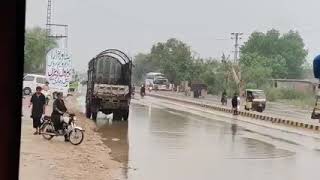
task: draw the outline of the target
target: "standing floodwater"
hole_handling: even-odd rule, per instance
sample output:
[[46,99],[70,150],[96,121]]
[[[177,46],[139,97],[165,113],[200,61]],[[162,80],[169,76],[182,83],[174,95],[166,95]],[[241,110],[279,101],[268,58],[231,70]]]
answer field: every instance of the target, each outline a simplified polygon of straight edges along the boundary
[[102,116],[98,119],[100,126],[99,131],[104,138],[104,141],[113,151],[111,155],[117,160],[124,163],[124,172],[128,180],[192,180],[196,179],[207,180],[215,179],[260,180],[278,180],[289,179],[293,180],[308,179],[316,179],[320,178],[320,174],[317,173],[317,165],[320,161],[320,152],[303,147],[296,144],[267,137],[243,128],[235,120],[232,124],[221,121],[216,121],[158,106],[145,106],[132,103],[130,111],[131,114],[128,122],[115,122],[107,121],[108,117]]

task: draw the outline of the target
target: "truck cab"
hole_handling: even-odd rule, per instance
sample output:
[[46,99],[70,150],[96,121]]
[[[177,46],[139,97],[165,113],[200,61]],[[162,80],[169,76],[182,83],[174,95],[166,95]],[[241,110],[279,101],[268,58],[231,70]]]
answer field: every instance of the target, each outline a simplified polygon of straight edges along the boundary
[[88,75],[87,87],[86,102],[86,114],[87,118],[91,118],[96,121],[98,111],[100,111],[105,114],[109,114],[113,113],[113,120],[128,120],[129,112],[129,107],[131,98],[132,88],[131,82],[132,62],[127,55],[120,51],[115,49],[109,49],[99,54],[89,62]]

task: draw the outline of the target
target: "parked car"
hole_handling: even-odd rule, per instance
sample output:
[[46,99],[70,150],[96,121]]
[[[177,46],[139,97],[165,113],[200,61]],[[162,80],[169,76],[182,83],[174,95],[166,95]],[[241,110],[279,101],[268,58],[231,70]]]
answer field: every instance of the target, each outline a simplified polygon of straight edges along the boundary
[[46,81],[46,76],[42,75],[32,74],[28,74],[24,76],[23,81],[23,94],[26,95],[30,95],[36,91],[36,87],[39,86],[43,87],[45,85]]

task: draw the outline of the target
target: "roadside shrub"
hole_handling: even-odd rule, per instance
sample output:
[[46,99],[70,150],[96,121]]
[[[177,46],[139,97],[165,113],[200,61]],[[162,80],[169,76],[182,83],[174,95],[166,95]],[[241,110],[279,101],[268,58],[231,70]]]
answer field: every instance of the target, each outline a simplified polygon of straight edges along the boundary
[[314,96],[313,94],[309,94],[300,92],[290,89],[273,88],[269,88],[271,89],[266,90],[266,94],[267,98],[269,101],[286,100],[303,100],[313,98]]
[[275,101],[279,99],[282,99],[283,95],[282,91],[280,90],[282,89],[272,89],[274,88],[266,90],[266,94],[267,100],[271,101]]
[[249,82],[248,84],[247,82],[246,89],[257,89],[257,88],[256,84],[252,83]]

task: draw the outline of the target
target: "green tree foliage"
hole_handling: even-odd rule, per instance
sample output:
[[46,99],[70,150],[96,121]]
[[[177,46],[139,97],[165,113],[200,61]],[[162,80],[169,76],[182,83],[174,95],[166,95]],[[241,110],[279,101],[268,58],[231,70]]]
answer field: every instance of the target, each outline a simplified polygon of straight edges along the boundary
[[49,50],[57,46],[57,44],[54,40],[46,38],[46,30],[39,27],[36,27],[31,29],[26,29],[25,38],[24,65],[24,71],[28,73],[44,73],[45,69],[46,55]]
[[[255,54],[255,56],[263,57],[265,58],[259,58],[262,62],[260,63],[272,69],[271,78],[301,78],[303,74],[303,69],[302,65],[304,64],[306,60],[307,52],[304,48],[304,44],[302,39],[298,32],[291,31],[281,36],[279,31],[273,29],[265,33],[259,32],[255,32],[251,34],[248,41],[241,47],[241,51],[243,55],[250,54]],[[266,63],[265,61],[267,57],[268,58]]]
[[195,78],[200,80],[204,83],[208,85],[208,87],[209,93],[214,94],[216,94],[220,92],[224,89],[226,88],[227,78],[226,80],[227,75],[225,72],[223,68],[223,64],[219,61],[214,59],[209,59],[207,60],[203,60],[201,61],[201,65],[199,65],[197,69],[199,72],[198,71],[198,76],[194,76]]
[[190,70],[192,69],[193,65],[193,59],[192,59],[190,47],[186,44],[176,39],[173,38],[168,40],[164,43],[158,43],[152,47],[150,55],[150,60],[152,61],[154,65],[158,65],[160,68],[162,73],[166,74],[170,82],[177,83],[178,83],[183,80],[191,80]]
[[173,38],[166,41],[157,43],[152,46],[150,53],[146,54],[139,54],[135,57],[134,62],[135,66],[133,74],[133,78],[135,82],[141,82],[147,72],[156,71],[164,73],[171,83],[178,84],[182,81],[201,81],[208,85],[209,93],[218,94],[225,89],[229,95],[238,91],[239,87],[235,81],[234,75],[232,71],[232,66],[236,72],[241,71],[241,77],[246,88],[264,88],[268,83],[269,79],[276,78],[301,78],[310,68],[306,66],[305,59],[308,53],[304,48],[304,43],[298,32],[290,31],[282,36],[277,30],[271,30],[266,33],[258,32],[252,33],[249,39],[241,48],[240,67],[230,61],[223,55],[220,60],[195,58],[189,46],[183,42]]

